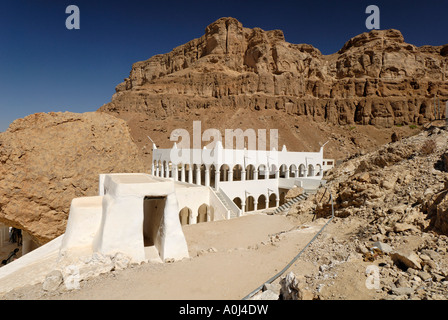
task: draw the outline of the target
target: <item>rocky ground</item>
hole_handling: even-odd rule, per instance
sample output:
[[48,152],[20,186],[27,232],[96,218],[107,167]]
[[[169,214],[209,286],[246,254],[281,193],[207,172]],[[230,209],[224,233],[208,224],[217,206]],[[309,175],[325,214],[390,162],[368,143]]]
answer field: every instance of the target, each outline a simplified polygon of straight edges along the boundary
[[333,194],[334,212],[340,231],[330,232],[311,245],[303,258],[320,267],[316,274],[305,274],[297,287],[306,287],[318,298],[347,298],[346,281],[352,275],[353,261],[362,259],[371,287],[375,289],[371,299],[448,299],[448,258],[447,254],[448,188],[448,131],[441,126],[431,126],[425,131],[415,136],[385,145],[376,152],[358,155],[346,161],[327,176],[328,184],[305,202],[300,203],[288,213],[293,215],[315,210],[317,216],[329,216],[331,209],[331,201],[329,194]]

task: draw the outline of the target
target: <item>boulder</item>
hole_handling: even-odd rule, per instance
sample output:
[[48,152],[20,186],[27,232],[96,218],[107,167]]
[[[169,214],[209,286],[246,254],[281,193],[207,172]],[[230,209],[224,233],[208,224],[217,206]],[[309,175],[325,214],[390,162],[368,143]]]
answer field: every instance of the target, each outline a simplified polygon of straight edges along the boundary
[[296,186],[295,186],[289,190],[286,195],[285,198],[286,201],[289,201],[298,196],[302,194],[303,194],[304,190],[303,188]]
[[422,261],[415,252],[401,251],[396,251],[389,254],[392,259],[399,267],[404,268],[412,268],[418,270],[419,270],[423,267],[421,265]]
[[24,230],[39,244],[43,244],[64,233],[72,198],[98,195],[98,181],[100,173],[129,172],[142,172],[144,168],[126,123],[108,114],[97,112],[91,112],[80,114],[67,112],[59,113],[38,113],[14,121],[6,131],[0,134],[0,222]]
[[314,300],[314,296],[313,292],[305,288],[305,283],[297,277],[295,275],[293,272],[291,272],[281,279],[280,284],[281,285],[280,294],[282,300]]
[[392,252],[393,250],[393,248],[389,245],[387,243],[379,242],[375,242],[374,244],[373,242],[372,248],[376,248],[377,249],[384,254],[388,254]]
[[45,291],[49,291],[50,292],[55,291],[59,288],[63,281],[63,276],[61,271],[59,270],[54,270],[47,275],[42,285],[42,289]]

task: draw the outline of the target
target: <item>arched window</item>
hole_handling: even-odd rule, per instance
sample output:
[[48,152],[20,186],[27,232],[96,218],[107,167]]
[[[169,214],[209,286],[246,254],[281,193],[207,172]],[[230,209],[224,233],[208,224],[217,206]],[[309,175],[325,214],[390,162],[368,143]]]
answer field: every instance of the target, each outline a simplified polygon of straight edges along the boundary
[[233,199],[233,202],[237,205],[239,209],[242,209],[242,202],[240,198],[238,197],[237,197]]
[[304,164],[300,164],[299,167],[299,177],[305,177],[306,175],[306,168]]
[[192,168],[193,168],[193,183],[199,185],[200,183],[200,175],[199,178],[198,180],[198,175],[197,173],[200,168],[197,164],[194,164]]
[[255,168],[253,165],[248,165],[246,168],[246,180],[254,180]]
[[163,176],[161,177],[166,177],[164,178],[168,177],[168,173],[169,175],[168,171],[167,173],[168,169],[166,161],[163,161]]
[[289,175],[290,179],[292,177],[296,177],[296,175],[297,167],[293,164],[292,164],[289,169]]
[[157,160],[154,160],[153,163],[154,170],[151,174],[155,176],[156,176],[156,172],[159,170],[157,170],[158,168],[158,164]]
[[308,176],[310,177],[314,176],[314,169],[313,165],[310,164],[308,167]]
[[184,165],[185,177],[185,181],[189,183],[193,183],[193,171],[192,173],[190,164],[186,164]]
[[207,222],[210,215],[210,208],[207,204],[203,203],[198,209],[197,223]]
[[277,168],[275,164],[273,164],[270,166],[269,179],[274,179],[276,178]]
[[214,188],[216,187],[215,174],[216,170],[214,165],[212,164],[209,169],[209,176],[210,182],[210,186]]
[[255,202],[253,197],[252,196],[248,196],[246,199],[246,212],[254,211],[255,209],[255,205],[254,207]]
[[322,165],[318,164],[316,166],[316,176],[320,176],[321,174],[321,166]]
[[286,194],[285,192],[281,192],[280,195],[280,199],[279,204],[280,206],[284,204],[285,202],[285,198]]
[[272,193],[269,197],[269,208],[275,207],[276,206],[277,196],[275,193]]
[[232,170],[233,170],[233,181],[241,181],[242,167],[242,166],[238,164],[234,166]]
[[265,179],[266,179],[266,175],[269,175],[269,172],[267,172],[266,167],[264,164],[260,164],[262,165],[259,165],[258,170],[258,180]]
[[168,164],[168,173],[167,177],[172,178],[173,178],[173,165],[171,161]]
[[179,211],[179,217],[181,225],[187,225],[191,223],[191,216],[192,210],[187,207],[185,207]]
[[282,178],[286,178],[286,172],[288,169],[288,167],[284,164],[283,163],[280,167],[279,173],[279,177]]
[[206,185],[205,180],[205,170],[206,168],[204,164],[201,164],[200,167],[200,180],[201,178],[200,184],[204,186]]
[[267,209],[266,208],[266,196],[262,194],[262,195],[259,196],[257,202],[257,210]]
[[228,165],[226,164],[222,164],[220,168],[220,181],[228,181],[228,174],[230,169]]

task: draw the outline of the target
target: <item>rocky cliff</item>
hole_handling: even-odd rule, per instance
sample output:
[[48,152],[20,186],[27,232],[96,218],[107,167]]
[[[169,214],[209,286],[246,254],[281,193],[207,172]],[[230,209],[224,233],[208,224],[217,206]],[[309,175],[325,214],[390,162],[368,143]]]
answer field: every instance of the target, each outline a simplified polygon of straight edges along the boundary
[[130,135],[129,130],[125,122],[110,115],[97,112],[79,114],[67,113],[39,113],[14,121],[6,132],[0,134],[0,221],[7,225],[19,228],[29,233],[38,243],[42,244],[64,233],[70,206],[72,199],[77,197],[98,195],[98,177],[100,173],[123,172],[139,172],[144,171],[137,149]]
[[214,109],[234,110],[238,109],[282,111],[290,115],[305,116],[316,121],[339,125],[354,124],[388,127],[406,124],[421,124],[434,118],[434,95],[438,96],[443,106],[448,97],[448,46],[425,46],[419,47],[406,43],[399,30],[373,30],[350,39],[337,53],[325,55],[309,44],[289,44],[280,30],[265,31],[259,28],[247,29],[235,18],[221,18],[206,27],[204,35],[187,43],[174,48],[171,52],[154,56],[147,60],[133,64],[129,77],[118,85],[110,103],[103,106],[99,110],[119,114],[132,112],[143,114],[150,119],[164,119],[185,115],[193,110]]

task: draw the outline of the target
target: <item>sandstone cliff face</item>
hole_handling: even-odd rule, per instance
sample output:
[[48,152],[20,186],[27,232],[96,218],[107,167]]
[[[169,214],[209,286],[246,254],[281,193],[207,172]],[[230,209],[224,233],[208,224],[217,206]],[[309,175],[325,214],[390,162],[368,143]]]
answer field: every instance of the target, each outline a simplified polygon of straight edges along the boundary
[[258,110],[268,109],[279,110],[294,115],[305,115],[316,121],[323,121],[340,125],[350,124],[375,125],[381,127],[391,127],[398,124],[422,123],[434,118],[433,97],[437,94],[443,106],[448,97],[448,46],[427,46],[419,47],[406,43],[398,30],[376,30],[353,37],[338,52],[331,55],[322,55],[318,49],[306,44],[293,44],[286,42],[282,30],[264,31],[258,28],[251,29],[243,27],[240,22],[232,18],[221,18],[207,27],[204,35],[174,49],[169,53],[157,55],[145,61],[135,63],[128,78],[116,87],[116,92],[109,103],[99,109],[112,113],[129,112],[143,113],[153,119],[162,119],[176,115],[187,109],[222,108],[228,110],[243,108]]
[[71,201],[75,197],[98,195],[98,177],[99,173],[124,172],[139,172],[144,170],[136,148],[130,136],[128,127],[125,122],[109,115],[96,112],[80,114],[67,113],[39,113],[14,121],[6,132],[0,134],[0,221],[4,223],[27,231],[38,243],[42,244],[64,233]]

